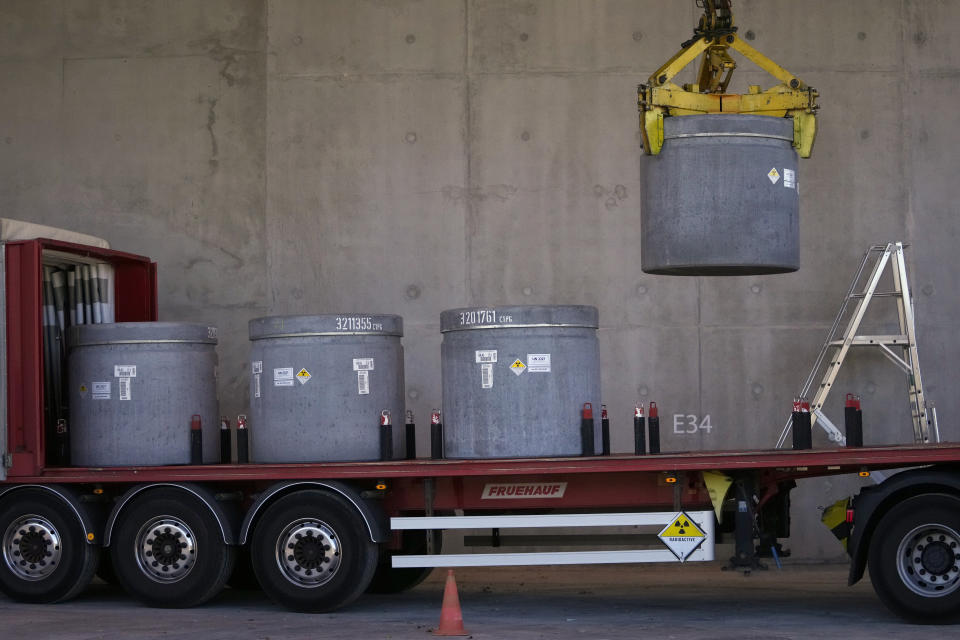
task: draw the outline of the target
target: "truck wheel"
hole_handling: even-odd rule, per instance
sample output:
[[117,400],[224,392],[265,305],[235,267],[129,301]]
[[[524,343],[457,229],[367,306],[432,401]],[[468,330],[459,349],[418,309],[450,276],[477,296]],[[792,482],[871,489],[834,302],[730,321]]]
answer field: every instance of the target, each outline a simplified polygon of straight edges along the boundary
[[[393,568],[391,563],[395,552],[391,550],[383,550],[380,554],[378,566],[368,589],[370,593],[386,594],[399,593],[414,588],[426,579],[432,572],[433,568]],[[417,530],[403,530],[401,538],[401,548],[397,555],[418,555],[427,553],[427,531]],[[442,531],[433,531],[434,537],[434,548],[438,553],[442,542]]]
[[367,587],[377,566],[377,546],[371,539],[364,521],[352,505],[321,491],[309,490],[294,493],[279,499],[268,508],[260,518],[253,533],[251,551],[254,571],[265,592],[280,605],[298,611],[322,612],[334,610],[355,600]]
[[960,618],[960,499],[941,494],[930,494],[907,499],[893,508],[880,520],[873,534],[869,554],[869,572],[875,591],[888,608],[912,622],[924,624],[940,624]]
[[100,547],[86,543],[84,528],[69,507],[58,498],[42,490],[28,489],[19,491],[0,503],[0,531],[3,557],[0,563],[0,590],[14,600],[32,603],[45,603],[65,601],[79,594],[89,583],[96,571]]
[[234,549],[223,542],[219,525],[207,506],[187,492],[168,489],[156,489],[139,498],[122,512],[110,546],[113,565],[119,583],[130,593],[149,606],[176,608],[196,606],[210,599],[221,591],[233,568]]

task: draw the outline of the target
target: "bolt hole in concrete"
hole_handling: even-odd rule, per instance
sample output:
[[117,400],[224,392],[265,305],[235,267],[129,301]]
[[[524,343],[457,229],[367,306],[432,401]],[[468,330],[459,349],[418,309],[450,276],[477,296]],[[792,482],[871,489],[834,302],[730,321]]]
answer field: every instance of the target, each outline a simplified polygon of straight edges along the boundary
[[866,33],[861,31],[862,32],[858,32],[857,36],[858,40],[863,41],[866,39],[867,35]]
[[643,33],[642,32],[638,30],[639,31],[634,31],[632,35],[632,39],[637,42],[641,41],[643,37]]
[[526,33],[522,33],[519,35],[519,39],[524,42],[528,40],[529,39],[529,35]]
[[420,391],[416,388],[411,388],[408,392],[408,397],[412,400],[416,400],[421,396]]
[[636,288],[636,292],[638,296],[642,296],[646,294],[648,290],[647,286],[643,285],[638,285]]
[[415,285],[409,285],[406,290],[406,297],[411,300],[414,300],[419,298],[421,294],[421,290],[419,286]]
[[638,387],[638,393],[641,397],[645,397],[649,395],[649,389],[646,385],[642,385]]
[[527,131],[523,131],[520,136],[521,140],[526,141],[524,142],[529,141],[531,136],[529,132]]
[[297,46],[301,45],[303,42],[303,37],[299,35],[295,35],[293,38],[293,43]]
[[752,284],[750,288],[751,292],[755,294],[759,294],[762,290],[762,286],[759,284]]
[[525,296],[529,296],[533,294],[533,288],[528,286],[522,289],[522,294]]
[[866,140],[870,137],[870,133],[868,129],[864,129],[860,131],[860,137],[862,140]]
[[416,132],[408,132],[405,136],[404,140],[409,144],[415,144],[418,138]]
[[409,44],[413,44],[416,42],[416,38],[414,34],[407,34],[405,38],[406,43]]
[[752,41],[756,39],[756,35],[754,31],[750,30],[747,30],[745,34],[745,39]]

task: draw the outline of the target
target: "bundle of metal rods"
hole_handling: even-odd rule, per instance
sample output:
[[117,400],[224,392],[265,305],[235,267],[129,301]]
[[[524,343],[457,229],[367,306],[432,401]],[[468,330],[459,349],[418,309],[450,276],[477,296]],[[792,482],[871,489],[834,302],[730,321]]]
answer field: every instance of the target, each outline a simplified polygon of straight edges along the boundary
[[49,464],[68,465],[69,444],[66,426],[68,403],[64,393],[66,369],[66,350],[64,336],[67,328],[73,325],[111,323],[115,321],[114,270],[110,264],[43,265],[43,308],[44,394],[45,429]]

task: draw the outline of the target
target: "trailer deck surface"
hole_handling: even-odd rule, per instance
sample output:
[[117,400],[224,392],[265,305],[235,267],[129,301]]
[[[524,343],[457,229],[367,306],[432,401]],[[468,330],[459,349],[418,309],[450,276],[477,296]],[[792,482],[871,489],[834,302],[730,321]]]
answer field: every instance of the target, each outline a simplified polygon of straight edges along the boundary
[[640,456],[625,454],[597,457],[492,459],[486,460],[433,460],[425,459],[370,462],[188,465],[149,467],[82,467],[46,468],[41,475],[13,476],[10,481],[20,483],[43,482],[82,483],[97,482],[294,480],[308,478],[341,479],[361,478],[372,479],[438,477],[495,476],[596,473],[764,470],[778,471],[793,477],[812,476],[948,463],[960,463],[960,443],[921,445],[892,445],[857,448],[839,448],[804,450],[748,450],[701,452],[677,452]]

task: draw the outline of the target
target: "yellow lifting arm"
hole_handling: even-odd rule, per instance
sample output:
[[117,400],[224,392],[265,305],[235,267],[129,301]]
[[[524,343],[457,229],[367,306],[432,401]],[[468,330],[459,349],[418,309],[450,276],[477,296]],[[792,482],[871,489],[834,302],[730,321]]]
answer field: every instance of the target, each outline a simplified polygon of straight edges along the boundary
[[[691,40],[683,43],[681,50],[650,76],[648,82],[638,86],[638,104],[641,115],[641,130],[645,153],[653,155],[660,153],[663,142],[663,117],[725,112],[792,118],[794,123],[794,145],[800,157],[810,158],[816,134],[816,117],[818,92],[744,41],[736,34],[730,0],[700,0],[705,12]],[[747,94],[726,94],[736,62],[729,54],[729,49],[735,50],[778,80],[778,84],[764,91],[757,85],[751,85]],[[699,56],[701,60],[697,83],[680,86],[671,81],[675,76]]]

